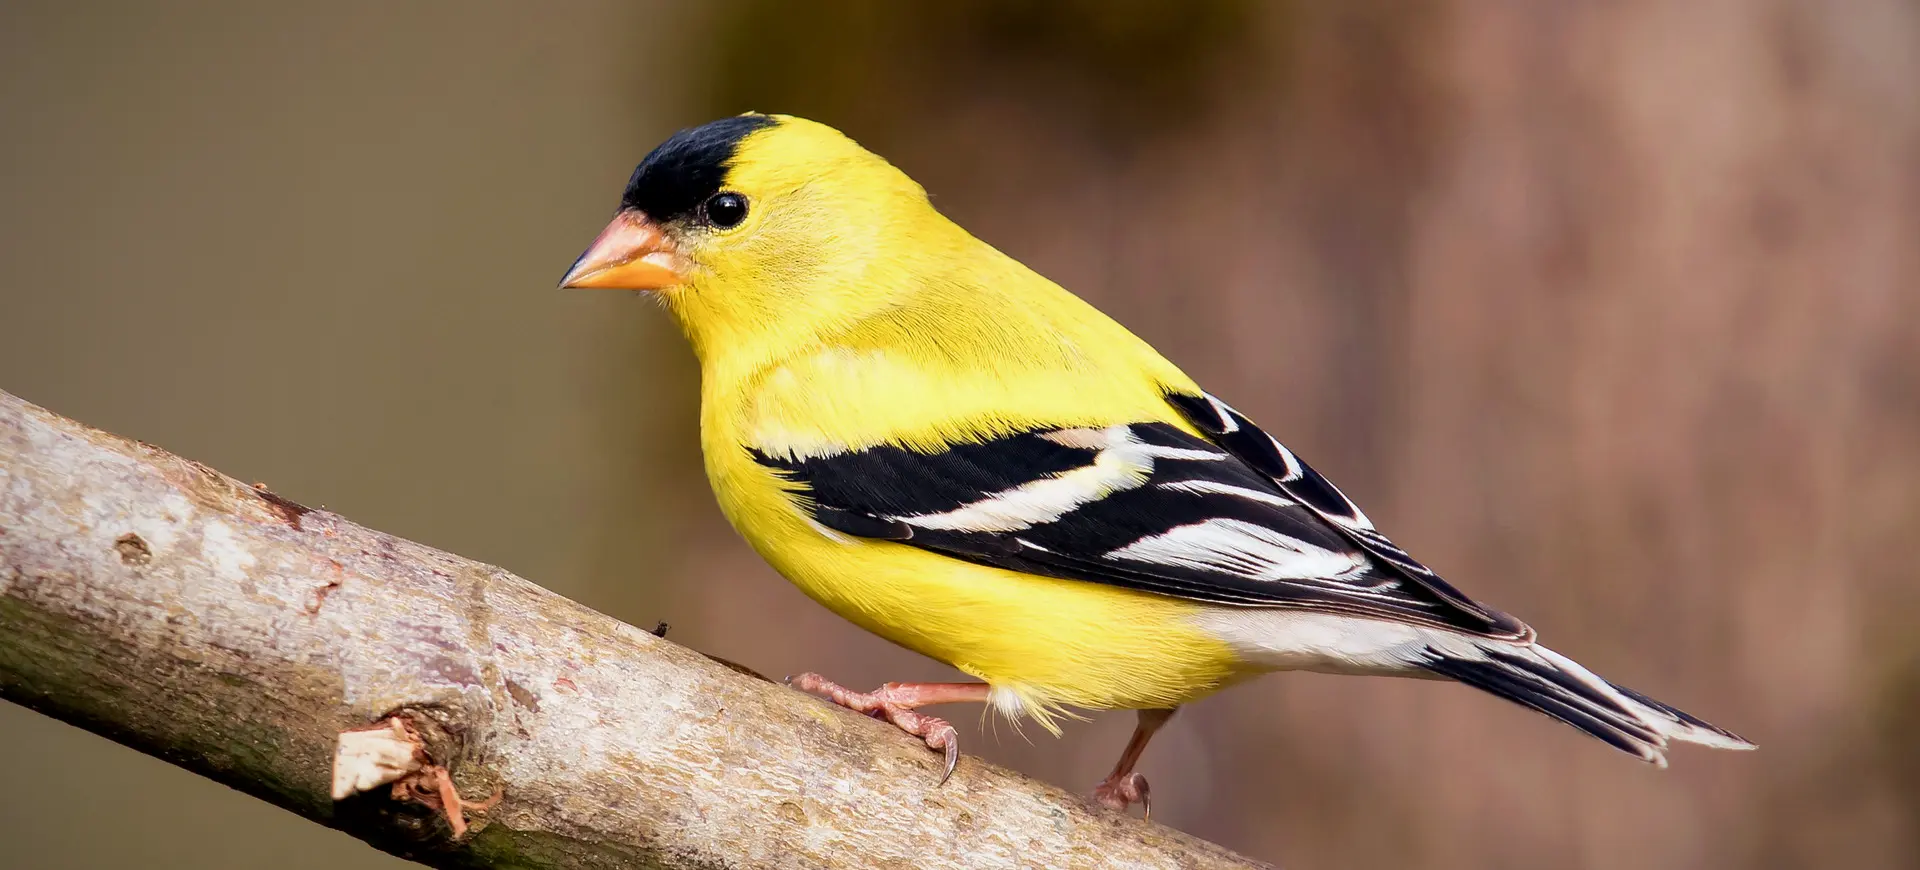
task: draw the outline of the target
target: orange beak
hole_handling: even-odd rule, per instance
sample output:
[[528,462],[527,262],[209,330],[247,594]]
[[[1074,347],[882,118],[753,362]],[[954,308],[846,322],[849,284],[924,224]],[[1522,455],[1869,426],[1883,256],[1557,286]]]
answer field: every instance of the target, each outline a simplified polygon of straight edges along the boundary
[[630,209],[620,211],[572,266],[559,284],[562,289],[590,288],[595,289],[658,290],[679,285],[685,282],[684,260],[668,238],[642,213]]

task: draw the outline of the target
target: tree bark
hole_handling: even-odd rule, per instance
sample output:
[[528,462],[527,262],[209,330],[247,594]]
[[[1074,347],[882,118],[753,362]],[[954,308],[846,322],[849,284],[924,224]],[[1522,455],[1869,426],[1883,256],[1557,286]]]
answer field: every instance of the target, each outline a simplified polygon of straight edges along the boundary
[[0,696],[147,752],[405,857],[439,867],[1154,867],[1241,868],[1260,865],[1174,831],[1094,809],[1075,796],[970,758],[941,786],[938,756],[889,727],[736,670],[586,608],[504,571],[374,531],[233,480],[201,464],[66,419],[0,391]]

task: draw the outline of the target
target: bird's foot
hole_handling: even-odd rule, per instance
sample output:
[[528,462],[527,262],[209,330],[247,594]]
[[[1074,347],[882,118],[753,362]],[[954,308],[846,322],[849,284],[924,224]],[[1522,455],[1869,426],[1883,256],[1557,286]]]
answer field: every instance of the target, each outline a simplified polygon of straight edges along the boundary
[[921,704],[973,699],[944,697],[955,684],[888,683],[873,692],[855,692],[814,673],[804,673],[786,680],[792,687],[825,698],[840,706],[889,722],[906,733],[922,739],[928,748],[944,755],[944,769],[938,784],[944,784],[955,769],[959,755],[957,731],[946,720],[918,712],[913,708]]
[[1106,808],[1124,812],[1134,803],[1141,804],[1146,817],[1150,819],[1151,809],[1149,784],[1142,774],[1135,772],[1113,775],[1100,783],[1093,792],[1094,799]]
[[1133,771],[1150,739],[1174,714],[1175,708],[1139,710],[1136,728],[1126,748],[1110,774],[1094,791],[1093,796],[1098,803],[1107,808],[1124,812],[1134,803],[1141,803],[1146,818],[1151,819],[1150,789],[1146,777]]

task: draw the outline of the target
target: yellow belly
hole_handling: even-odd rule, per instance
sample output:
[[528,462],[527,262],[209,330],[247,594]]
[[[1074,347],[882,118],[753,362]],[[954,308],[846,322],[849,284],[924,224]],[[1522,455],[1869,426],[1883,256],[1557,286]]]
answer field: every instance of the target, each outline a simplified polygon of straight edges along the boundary
[[858,539],[827,531],[809,522],[763,468],[710,468],[717,495],[730,521],[769,563],[812,598],[862,628],[906,648],[951,665],[994,686],[1000,709],[1033,715],[1044,724],[1061,705],[1092,709],[1168,708],[1193,701],[1244,675],[1227,646],[1192,623],[1199,604],[1092,583],[1034,576],[966,562],[903,544]]

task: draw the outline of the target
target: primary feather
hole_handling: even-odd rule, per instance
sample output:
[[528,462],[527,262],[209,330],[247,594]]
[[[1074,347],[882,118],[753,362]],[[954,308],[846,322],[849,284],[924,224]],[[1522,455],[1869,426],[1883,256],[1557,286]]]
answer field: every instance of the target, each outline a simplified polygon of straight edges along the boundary
[[[907,176],[829,127],[786,116],[747,115],[677,134],[637,168],[622,206],[657,225],[684,274],[661,294],[702,360],[702,440],[710,479],[728,519],[765,558],[809,595],[868,630],[987,680],[1002,711],[1037,716],[1045,726],[1061,708],[1171,708],[1258,672],[1285,669],[1453,678],[1541,711],[1656,763],[1670,738],[1745,749],[1740,738],[1604,680],[1536,643],[1529,626],[1471,599],[1393,543],[1325,477],[1108,317],[945,219]],[[705,210],[723,192],[749,204],[720,222]]]

